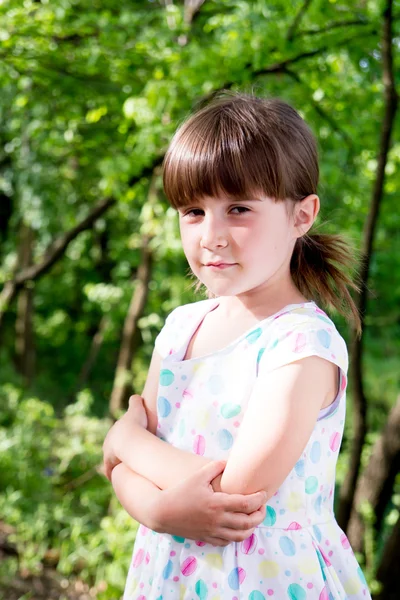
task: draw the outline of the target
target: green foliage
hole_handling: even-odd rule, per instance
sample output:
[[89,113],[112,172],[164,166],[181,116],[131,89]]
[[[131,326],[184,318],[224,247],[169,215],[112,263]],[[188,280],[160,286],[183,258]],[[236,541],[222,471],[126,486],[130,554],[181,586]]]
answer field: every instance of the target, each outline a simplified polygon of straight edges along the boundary
[[[94,410],[100,415],[106,414],[122,326],[131,297],[142,235],[151,232],[156,264],[150,284],[150,296],[145,316],[157,313],[162,321],[169,309],[194,297],[185,281],[186,263],[181,253],[175,213],[167,208],[158,180],[156,200],[149,198],[149,178],[134,179],[164,151],[174,129],[201,98],[224,85],[270,96],[279,96],[293,104],[304,116],[317,136],[321,158],[321,221],[328,231],[343,231],[358,245],[370,202],[376,166],[383,98],[381,54],[381,8],[379,2],[311,3],[293,30],[303,2],[225,0],[221,2],[206,1],[190,26],[185,20],[183,2],[168,3],[143,0],[120,6],[111,0],[91,2],[41,2],[8,0],[0,5],[1,29],[0,78],[2,89],[0,104],[0,192],[12,200],[12,217],[5,235],[0,238],[0,283],[10,278],[17,261],[18,224],[22,218],[34,231],[34,260],[39,261],[49,241],[78,223],[99,198],[112,195],[119,201],[93,228],[79,235],[49,274],[34,284],[34,327],[39,370],[32,392],[51,401],[58,412],[75,396],[79,375],[102,317],[107,314],[104,342],[88,383],[94,396]],[[400,246],[397,205],[400,146],[396,141],[388,158],[386,188],[373,257],[368,314],[368,378],[377,380],[381,373],[379,361],[384,350],[386,364],[393,364],[399,351],[399,318],[400,289],[390,275],[400,269]],[[157,327],[142,332],[137,385],[142,382]],[[12,355],[15,311],[11,306],[3,335],[10,362]],[[386,403],[392,403],[397,384],[391,371]],[[392,140],[399,139],[397,120]]]
[[[33,397],[18,402],[20,392],[13,386],[3,386],[1,390],[2,399],[0,441],[0,512],[6,523],[14,529],[8,540],[15,544],[20,558],[19,567],[33,573],[40,572],[49,556],[55,558],[59,572],[67,577],[77,575],[104,590],[98,594],[98,598],[111,599],[122,592],[137,525],[119,506],[113,495],[109,482],[96,471],[101,461],[101,444],[111,422],[89,416],[92,398],[87,390],[79,394],[78,400],[65,410],[63,418],[57,418],[51,405]],[[13,574],[12,564],[9,573]]]

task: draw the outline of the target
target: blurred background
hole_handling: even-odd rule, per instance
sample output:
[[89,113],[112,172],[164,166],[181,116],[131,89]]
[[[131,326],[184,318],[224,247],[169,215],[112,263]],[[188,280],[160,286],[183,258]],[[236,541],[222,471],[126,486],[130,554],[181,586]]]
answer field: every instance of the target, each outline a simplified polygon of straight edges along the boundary
[[397,101],[400,84],[400,3],[389,0],[120,0],[0,0],[0,599],[120,599],[135,537],[136,525],[121,509],[101,471],[101,444],[113,418],[121,414],[132,391],[141,393],[155,337],[168,313],[178,305],[201,298],[193,292],[179,241],[176,215],[164,198],[160,174],[161,160],[173,132],[191,110],[222,88],[282,98],[292,104],[309,123],[318,140],[321,163],[321,229],[345,234],[365,256],[360,272],[361,291],[355,298],[363,314],[364,332],[359,340],[340,315],[330,313],[351,349],[350,388],[346,429],[337,474],[336,507],[339,522],[349,537],[376,600],[399,600],[400,590],[396,569],[400,563],[400,207],[400,128]]

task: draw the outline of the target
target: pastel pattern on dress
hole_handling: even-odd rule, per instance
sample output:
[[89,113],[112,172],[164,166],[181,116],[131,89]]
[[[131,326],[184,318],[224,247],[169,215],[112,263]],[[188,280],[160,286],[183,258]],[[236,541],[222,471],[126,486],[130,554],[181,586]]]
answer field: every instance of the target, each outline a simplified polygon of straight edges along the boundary
[[252,388],[263,381],[273,369],[310,356],[318,356],[336,364],[340,373],[340,384],[333,410],[321,411],[306,447],[280,488],[267,504],[264,521],[247,540],[220,547],[167,534],[160,534],[139,526],[123,600],[371,600],[367,585],[347,538],[336,522],[333,510],[336,464],[342,439],[345,416],[348,357],[345,342],[328,316],[313,302],[287,306],[277,313],[261,321],[225,348],[198,359],[183,360],[190,339],[207,313],[218,305],[218,299],[210,299],[179,307],[170,314],[156,341],[156,349],[163,358],[158,389],[158,436],[178,448],[215,460],[226,460],[238,434]]

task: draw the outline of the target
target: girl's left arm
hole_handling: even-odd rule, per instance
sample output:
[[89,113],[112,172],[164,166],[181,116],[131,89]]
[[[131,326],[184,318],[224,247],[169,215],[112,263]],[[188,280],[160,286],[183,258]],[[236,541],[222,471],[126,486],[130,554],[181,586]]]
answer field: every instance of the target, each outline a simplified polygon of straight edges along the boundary
[[[259,378],[252,394],[237,438],[229,456],[223,475],[213,485],[215,490],[230,493],[248,494],[265,489],[270,497],[274,494],[296,463],[308,441],[323,403],[335,387],[337,375],[337,365],[317,356],[310,356],[276,369]],[[178,449],[158,438],[155,434],[157,423],[156,402],[160,357],[154,352],[143,394],[148,421],[147,429],[140,425],[135,415],[135,401],[124,417],[115,424],[111,432],[113,450],[118,458],[133,471],[148,479],[162,490],[176,485],[212,460]]]
[[222,492],[246,494],[263,489],[267,491],[268,498],[272,497],[293,468],[307,444],[318,417],[319,412],[324,402],[332,400],[332,392],[337,382],[337,365],[317,356],[310,356],[276,369],[260,376],[253,391],[236,440],[229,457],[221,481]]

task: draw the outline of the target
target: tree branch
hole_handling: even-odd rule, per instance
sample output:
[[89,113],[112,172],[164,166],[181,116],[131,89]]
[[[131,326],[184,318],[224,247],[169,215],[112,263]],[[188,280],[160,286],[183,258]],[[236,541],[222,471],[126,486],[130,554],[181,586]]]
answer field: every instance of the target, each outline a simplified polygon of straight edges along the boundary
[[343,45],[349,46],[354,39],[361,38],[374,32],[368,31],[370,32],[364,32],[358,36],[354,36],[351,40],[347,39],[340,40],[337,44],[328,45],[324,45],[319,48],[301,53],[274,64],[268,67],[253,72],[253,76],[258,76],[266,74],[281,72],[282,73],[287,67],[305,59],[316,56],[330,50],[334,47],[339,47]]
[[108,210],[117,201],[113,198],[108,198],[100,201],[92,210],[87,217],[69,231],[60,236],[48,246],[40,263],[24,268],[15,275],[13,279],[6,282],[0,294],[0,326],[4,314],[9,304],[11,303],[19,289],[25,285],[28,281],[32,281],[37,279],[51,269],[51,268],[64,253],[70,242],[78,236],[81,232],[91,228],[94,222]]
[[[288,67],[307,58],[311,58],[324,53],[330,50],[334,47],[339,47],[343,45],[348,46],[355,39],[361,38],[377,33],[374,29],[349,39],[344,39],[335,44],[329,45],[324,45],[318,48],[298,54],[264,68],[257,70],[251,72],[252,77],[256,77],[276,73],[284,73]],[[238,83],[237,81],[230,81],[225,83],[217,89],[203,97],[196,105],[200,107],[205,104],[221,91],[225,89],[229,89],[234,85]],[[252,70],[253,65],[249,63],[243,67],[243,70]],[[269,50],[270,53],[277,49],[275,48]]]
[[26,281],[36,279],[49,270],[65,252],[66,249],[72,240],[76,238],[81,232],[91,228],[94,222],[99,218],[112,206],[116,203],[115,198],[108,198],[100,201],[84,219],[77,225],[69,231],[62,235],[50,244],[41,263],[25,269],[16,275],[14,282],[17,287],[21,287]]
[[199,14],[201,6],[204,4],[205,0],[185,0],[184,5],[184,15],[185,22],[191,25],[198,14]]
[[329,32],[334,29],[344,27],[362,25],[360,26],[370,25],[370,21],[361,18],[345,21],[337,21],[327,25],[323,28],[315,29],[302,30],[298,32],[293,35],[292,39],[309,35],[316,35]]
[[[85,218],[76,226],[69,231],[63,234],[50,244],[46,250],[42,259],[39,263],[23,269],[15,275],[13,279],[6,282],[0,294],[0,328],[6,310],[20,288],[30,281],[36,280],[49,271],[54,264],[63,256],[70,242],[78,236],[81,232],[91,228],[94,222],[99,218],[111,207],[116,203],[116,198],[108,198],[100,201]],[[156,156],[152,164],[145,168],[137,175],[132,176],[127,184],[131,187],[142,179],[151,175],[156,168],[161,164],[164,156]]]
[[[350,153],[353,153],[354,149],[351,138],[343,129],[341,129],[334,119],[316,102],[312,98],[311,90],[310,92],[309,101],[312,105],[315,111],[329,124],[333,131],[336,131],[342,138],[346,144],[348,148]],[[297,72],[290,70],[292,69],[285,68],[283,71],[305,88],[309,89],[308,87],[298,74]]]
[[296,29],[297,29],[300,22],[310,5],[312,0],[304,0],[303,4],[296,15],[292,24],[289,28],[287,34],[287,41],[291,42],[294,38]]

